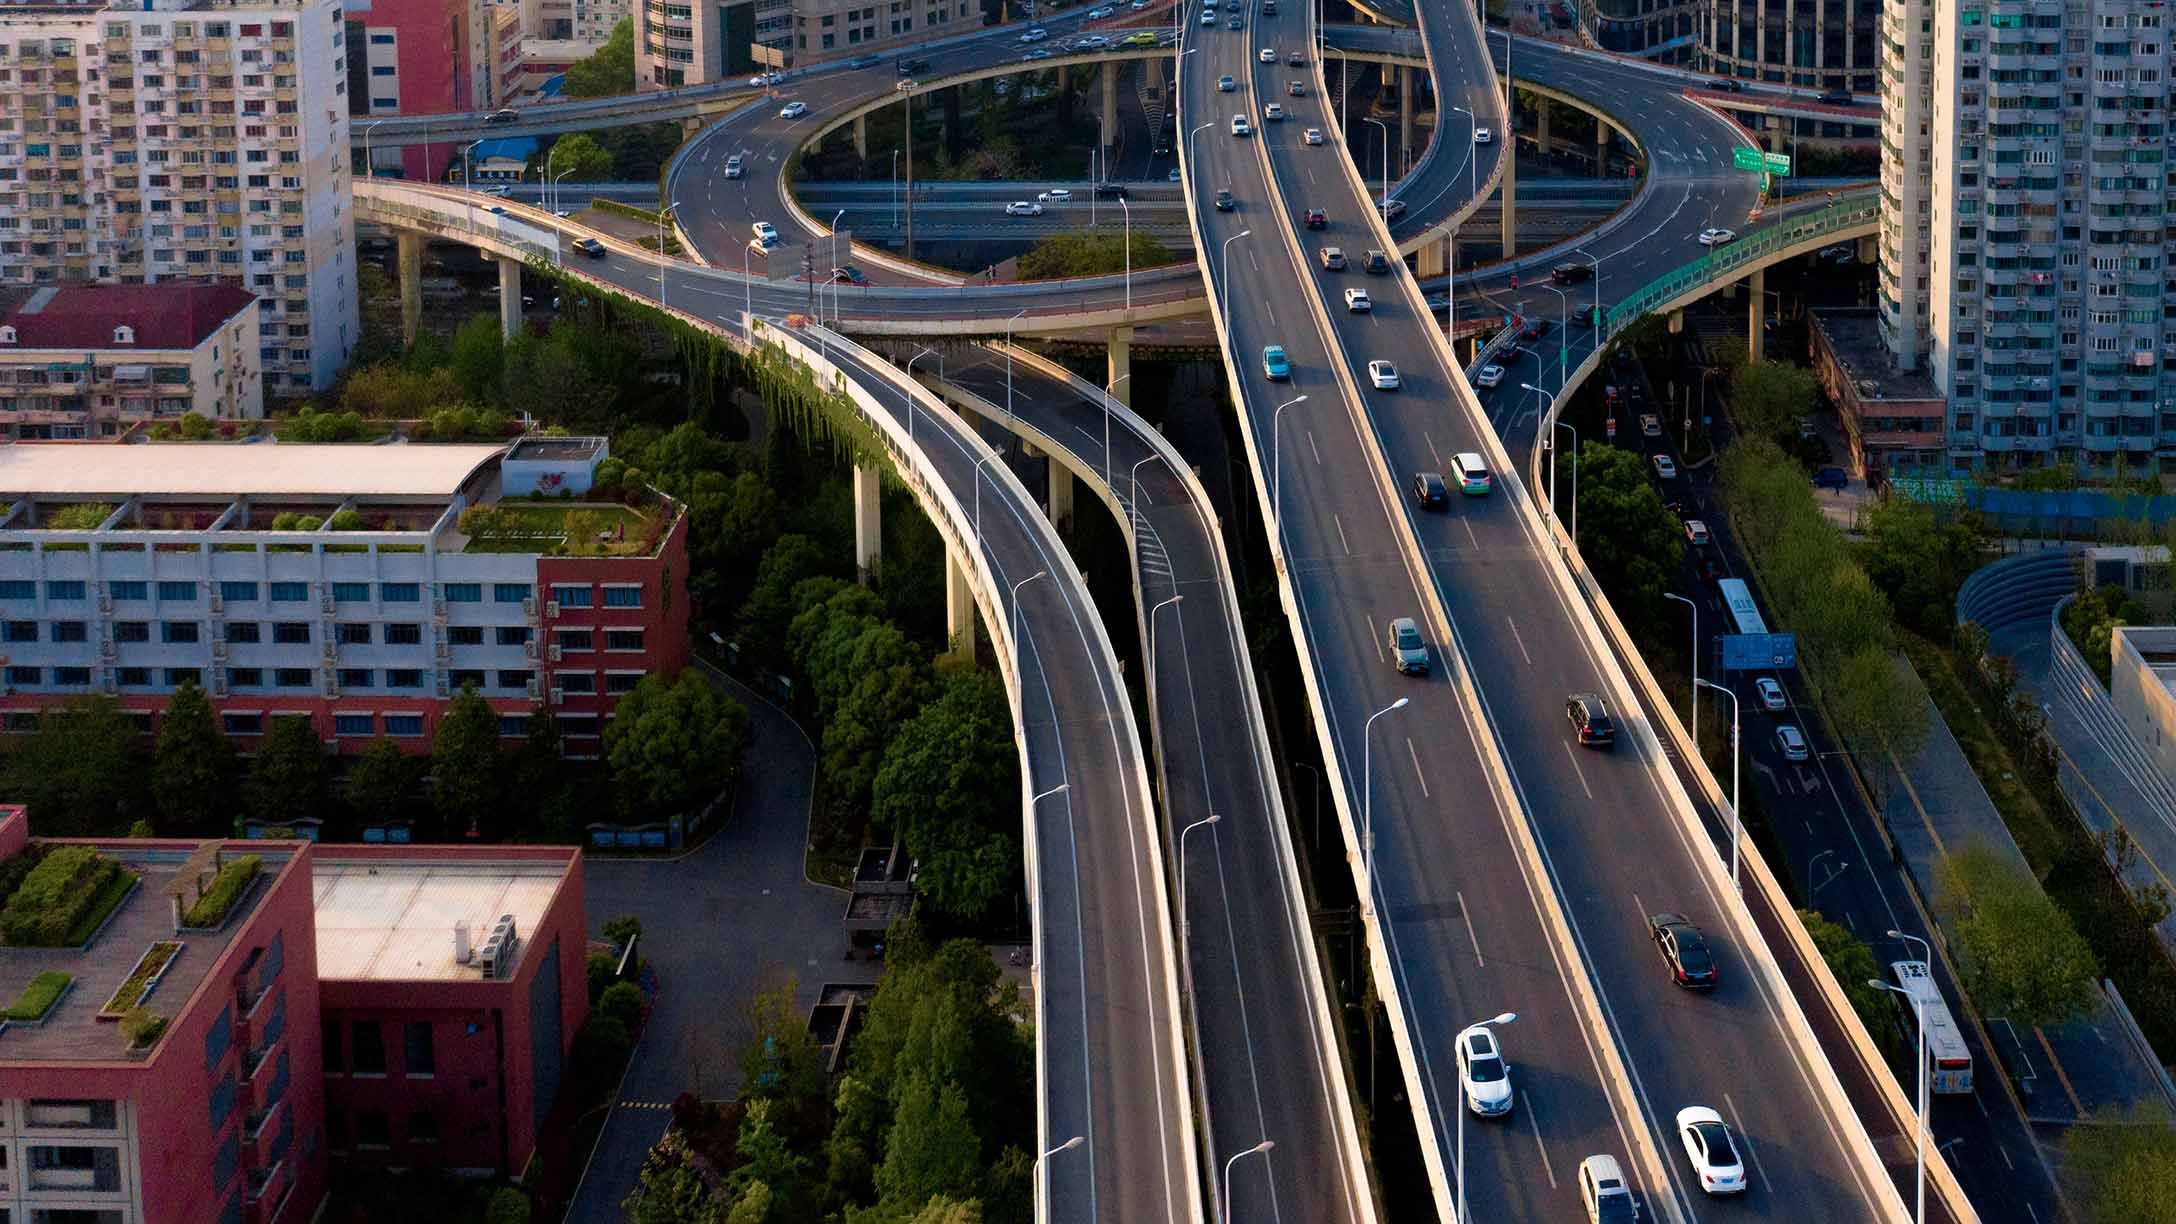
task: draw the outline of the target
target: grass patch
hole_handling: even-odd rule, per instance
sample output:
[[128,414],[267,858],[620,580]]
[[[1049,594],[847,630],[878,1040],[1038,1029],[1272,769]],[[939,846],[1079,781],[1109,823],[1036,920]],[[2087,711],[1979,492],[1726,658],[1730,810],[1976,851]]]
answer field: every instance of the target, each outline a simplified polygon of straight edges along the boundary
[[139,1005],[151,981],[180,955],[184,946],[181,942],[169,940],[154,943],[146,951],[128,977],[114,992],[101,1010],[100,1015],[128,1014]]
[[210,886],[201,893],[184,915],[183,925],[192,928],[216,928],[223,923],[235,904],[243,895],[262,868],[262,857],[257,855],[246,855],[227,863],[221,867]]
[[134,872],[124,870],[114,874],[99,891],[92,903],[69,931],[62,946],[81,946],[89,942],[98,929],[112,912],[127,897],[139,878]]
[[2104,974],[2113,980],[2159,1058],[2167,1059],[2176,1048],[2176,969],[2154,931],[2154,910],[2131,893],[2108,867],[2097,839],[2070,810],[2051,768],[2016,751],[2002,730],[2007,723],[2000,696],[1952,651],[1906,633],[1901,640],[1936,703],[2048,896],[2073,922],[2094,953]]
[[26,1022],[40,1020],[57,1002],[73,980],[72,976],[63,972],[50,970],[39,973],[2,1014],[9,1020]]
[[634,510],[615,504],[566,504],[501,502],[489,507],[480,507],[464,515],[460,528],[471,536],[467,551],[586,556],[644,556],[651,550],[652,521]]

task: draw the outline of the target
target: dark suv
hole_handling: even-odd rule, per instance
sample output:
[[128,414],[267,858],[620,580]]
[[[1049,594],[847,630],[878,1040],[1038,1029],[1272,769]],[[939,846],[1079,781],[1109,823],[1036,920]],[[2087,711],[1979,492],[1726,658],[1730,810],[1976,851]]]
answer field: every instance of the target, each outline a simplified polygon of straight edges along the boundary
[[1311,230],[1325,230],[1327,225],[1326,214],[1323,210],[1310,208],[1304,211],[1304,227]]
[[1567,701],[1566,712],[1580,745],[1607,749],[1614,743],[1615,735],[1613,723],[1601,696],[1590,693],[1572,694]]
[[1553,282],[1560,285],[1586,281],[1593,276],[1593,266],[1586,264],[1566,263],[1555,266],[1550,273]]
[[1097,197],[1107,199],[1129,199],[1128,187],[1120,183],[1103,183],[1096,186],[1095,191]]
[[1381,250],[1368,250],[1363,258],[1362,265],[1365,272],[1372,275],[1380,275],[1389,273],[1390,267],[1388,259]]
[[921,58],[904,58],[897,62],[897,72],[900,77],[911,77],[926,70],[929,66],[929,60]]
[[1855,101],[1854,97],[1849,91],[1841,89],[1830,89],[1819,95],[1817,101],[1821,103],[1830,105],[1847,106],[1853,105]]

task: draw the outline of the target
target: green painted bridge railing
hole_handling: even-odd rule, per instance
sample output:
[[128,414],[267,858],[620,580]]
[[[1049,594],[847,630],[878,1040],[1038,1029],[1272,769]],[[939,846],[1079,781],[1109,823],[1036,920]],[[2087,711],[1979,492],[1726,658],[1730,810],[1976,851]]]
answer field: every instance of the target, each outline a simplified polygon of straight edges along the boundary
[[1651,281],[1607,309],[1604,320],[1603,340],[1614,335],[1630,322],[1691,290],[1730,278],[1731,271],[1759,263],[1774,252],[1868,225],[1877,218],[1876,192],[1869,190],[1841,196],[1836,203],[1765,228],[1748,237],[1733,242]]

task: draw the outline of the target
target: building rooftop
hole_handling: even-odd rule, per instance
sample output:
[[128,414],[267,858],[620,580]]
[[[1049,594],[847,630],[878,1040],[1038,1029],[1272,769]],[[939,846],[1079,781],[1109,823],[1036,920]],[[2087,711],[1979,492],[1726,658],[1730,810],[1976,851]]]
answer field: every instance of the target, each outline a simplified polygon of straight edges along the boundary
[[506,449],[495,444],[318,445],[269,443],[190,446],[186,450],[153,445],[17,444],[0,446],[0,494],[126,498],[136,494],[222,497],[290,495],[451,497],[486,463]]
[[[466,920],[472,949],[481,949],[501,915],[512,915],[520,943],[514,965],[526,950],[526,940],[540,923],[570,864],[567,860],[505,859],[405,859],[381,857],[338,858],[338,848],[325,848],[313,860],[318,969],[320,980],[484,980],[479,964],[459,964],[455,954],[455,925]],[[501,969],[500,978],[511,977],[512,969]]]
[[[0,340],[0,355],[12,349],[190,349],[210,337],[234,317],[255,307],[256,296],[239,286],[210,282],[162,282],[153,284],[56,286],[0,289],[0,325],[14,328],[14,341]],[[116,343],[115,329],[125,326],[134,330],[132,343]]]
[[1943,394],[1924,370],[1899,371],[1880,333],[1877,315],[1871,308],[1813,309],[1812,317],[1843,370],[1851,377],[1862,401],[1897,400],[1944,400]]
[[176,1020],[185,1002],[195,993],[264,895],[270,879],[289,864],[291,852],[259,842],[226,842],[229,858],[240,852],[264,856],[264,870],[217,932],[176,931],[168,891],[196,846],[172,843],[146,843],[143,848],[112,841],[96,843],[100,852],[140,875],[142,880],[115,910],[86,948],[0,947],[0,1007],[13,1000],[42,971],[57,970],[74,976],[73,988],[39,1026],[9,1022],[0,1034],[0,1061],[131,1061],[116,1023],[97,1019],[97,1014],[153,944],[163,941],[181,942],[183,950],[168,963],[145,1005],[155,1012]]
[[598,436],[537,436],[521,438],[514,443],[506,458],[511,462],[533,461],[568,462],[585,461],[595,457],[606,447],[608,439]]

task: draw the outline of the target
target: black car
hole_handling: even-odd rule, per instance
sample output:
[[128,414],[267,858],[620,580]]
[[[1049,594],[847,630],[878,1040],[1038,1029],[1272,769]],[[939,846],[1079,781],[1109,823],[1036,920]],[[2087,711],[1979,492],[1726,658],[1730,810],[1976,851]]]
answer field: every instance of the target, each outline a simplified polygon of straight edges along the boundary
[[1571,694],[1567,701],[1566,712],[1580,745],[1592,747],[1607,748],[1614,744],[1615,735],[1613,722],[1601,697],[1591,693]]
[[1681,915],[1671,912],[1659,912],[1649,917],[1650,934],[1671,970],[1673,981],[1682,988],[1703,990],[1712,989],[1717,983],[1719,975],[1714,958],[1701,931]]
[[1448,507],[1449,501],[1446,483],[1438,472],[1417,472],[1412,478],[1412,491],[1418,504],[1425,509],[1439,509]]
[[604,258],[608,252],[606,246],[594,238],[584,237],[574,240],[572,245],[578,252],[590,258]]
[[1365,253],[1362,263],[1365,272],[1372,275],[1380,275],[1389,273],[1390,267],[1388,259],[1381,250],[1370,250]]
[[1743,93],[1746,87],[1742,81],[1732,78],[1722,78],[1717,83],[1717,88],[1723,91],[1735,93]]
[[1217,210],[1229,212],[1235,209],[1236,205],[1233,195],[1229,190],[1220,189],[1216,192],[1214,203]]
[[1560,285],[1581,282],[1592,278],[1594,269],[1590,264],[1566,263],[1555,266],[1551,271],[1551,280]]
[[1326,214],[1323,210],[1310,208],[1305,210],[1304,217],[1305,228],[1312,230],[1322,230],[1327,228]]
[[1287,62],[1288,66],[1302,66],[1306,63],[1304,54],[1298,51],[1291,51],[1287,57]]
[[846,69],[861,69],[873,66],[880,61],[880,57],[873,55],[864,55],[849,59],[845,64]]
[[856,265],[846,265],[832,269],[831,277],[832,283],[860,285],[867,285],[869,282],[866,276]]
[[918,58],[907,58],[899,61],[897,65],[898,75],[902,77],[911,77],[926,70],[929,66],[929,60]]
[[519,117],[518,111],[508,108],[502,108],[492,113],[486,117],[486,122],[493,125],[515,122]]
[[1535,319],[1530,321],[1521,329],[1520,336],[1527,341],[1538,340],[1548,333],[1551,325],[1547,319]]
[[1824,104],[1843,106],[1853,105],[1855,101],[1854,97],[1849,91],[1841,89],[1833,89],[1822,92],[1818,97],[1817,101]]
[[1128,188],[1122,183],[1103,183],[1096,186],[1095,193],[1098,198],[1123,200],[1129,198]]

